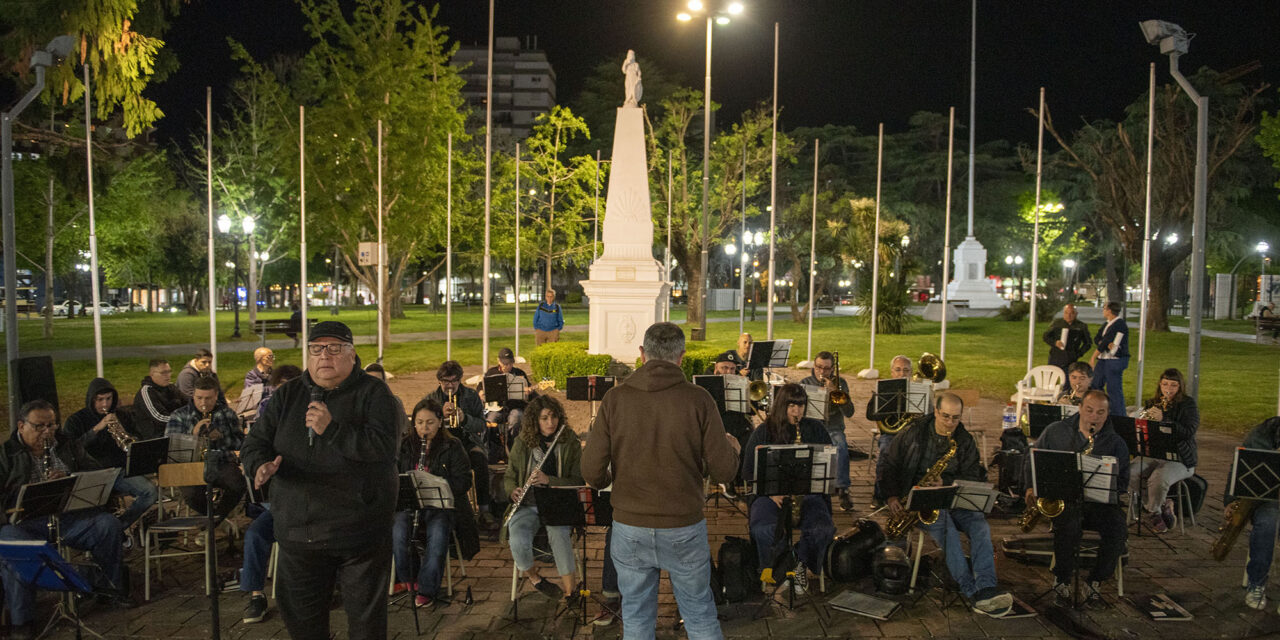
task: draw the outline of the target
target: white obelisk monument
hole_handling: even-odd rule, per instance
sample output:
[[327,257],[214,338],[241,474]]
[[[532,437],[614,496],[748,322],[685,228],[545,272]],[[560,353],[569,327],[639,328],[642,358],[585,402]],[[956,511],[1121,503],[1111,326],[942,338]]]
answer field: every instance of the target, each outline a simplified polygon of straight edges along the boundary
[[643,111],[638,105],[642,92],[639,69],[632,50],[621,68],[626,77],[626,99],[623,106],[618,108],[602,231],[603,253],[590,267],[590,279],[581,283],[589,301],[589,353],[608,354],[621,362],[632,364],[637,360],[645,329],[662,318],[662,302],[670,289],[670,282],[663,281],[661,265],[653,256],[653,235],[645,142]]

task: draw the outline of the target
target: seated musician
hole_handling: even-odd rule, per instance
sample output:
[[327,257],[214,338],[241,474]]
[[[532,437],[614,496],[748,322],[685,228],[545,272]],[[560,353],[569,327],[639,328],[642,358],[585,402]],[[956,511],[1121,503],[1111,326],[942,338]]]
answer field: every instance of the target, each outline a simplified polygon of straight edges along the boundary
[[[837,455],[835,484],[842,511],[852,511],[853,504],[849,489],[850,485],[848,444],[845,432],[845,419],[851,417],[856,410],[850,396],[850,401],[841,405],[828,401],[826,427],[832,443],[837,447]],[[837,379],[835,373],[835,357],[830,351],[820,351],[814,359],[811,375],[802,380],[800,384],[824,387],[829,393],[837,391],[849,394],[848,384],[842,377]]]
[[751,334],[747,333],[743,333],[738,337],[736,352],[739,367],[738,374],[744,376],[753,381],[763,379],[763,368],[749,368],[749,357],[753,340]]
[[558,587],[540,576],[534,563],[533,538],[540,525],[533,486],[569,486],[582,485],[581,463],[582,447],[579,437],[568,425],[564,409],[558,401],[548,396],[540,396],[528,404],[520,433],[512,445],[510,461],[504,477],[504,487],[514,505],[520,505],[511,515],[508,524],[509,544],[516,569],[525,576],[539,592],[555,600],[562,592],[569,607],[577,605],[579,596],[575,587],[576,566],[571,537],[571,526],[546,526],[547,531],[561,585]]
[[418,518],[421,530],[425,532],[425,544],[418,568],[415,606],[429,606],[440,591],[445,559],[451,539],[455,517],[472,518],[467,492],[471,485],[470,463],[464,445],[443,428],[443,407],[436,399],[427,397],[414,407],[412,431],[402,440],[398,457],[398,467],[401,474],[418,469],[447,480],[453,496],[455,510],[425,508],[414,512],[400,511],[395,514],[393,530],[393,551],[395,559],[395,584],[393,591],[397,593],[413,589],[412,579],[414,574],[409,545],[414,517]]
[[[0,454],[0,476],[3,480],[3,506],[5,510],[5,523],[0,529],[0,540],[48,540],[50,521],[49,517],[34,517],[14,524],[9,510],[16,506],[17,495],[22,485],[66,476],[71,473],[98,469],[100,464],[87,454],[78,440],[59,432],[53,406],[45,400],[33,400],[23,405],[17,413],[18,423]],[[97,592],[99,601],[126,608],[133,606],[123,580],[122,547],[122,528],[119,520],[98,507],[65,513],[59,516],[62,544],[74,549],[89,551],[115,588],[102,588]],[[17,573],[6,563],[0,569],[11,627],[19,632],[14,636],[35,637],[33,604],[36,590],[21,581]]]
[[[880,413],[876,411],[877,397],[873,394],[867,405],[865,415],[867,419],[877,422],[880,433],[878,440],[878,451],[876,465],[876,479],[873,489],[873,507],[878,508],[885,504],[885,495],[882,484],[886,454],[896,434],[885,429],[900,429],[904,420],[910,419],[910,414],[895,412]],[[890,379],[906,379],[910,377],[912,370],[912,362],[906,355],[897,355],[891,360],[890,373]]]
[[497,423],[503,430],[503,435],[509,451],[514,434],[519,431],[524,410],[529,400],[535,395],[533,384],[525,371],[515,366],[515,356],[511,349],[504,347],[499,350],[497,356],[498,364],[485,372],[484,377],[509,374],[523,380],[525,400],[512,400],[505,398],[490,398],[485,394],[482,381],[480,393],[482,399],[487,403],[496,403],[501,406],[499,411],[489,412],[485,418],[490,422]]
[[[394,413],[396,418],[397,432],[401,438],[405,437],[410,431],[409,418],[404,409],[404,405],[397,395],[392,393],[391,397],[395,408]],[[387,374],[384,367],[380,364],[375,362],[364,367],[365,371],[385,383],[387,379]]]
[[[805,417],[807,395],[802,386],[792,383],[777,388],[767,420],[756,428],[744,448],[742,471],[744,479],[751,483],[756,478],[755,453],[757,447],[768,445],[785,445],[795,443],[798,429],[801,443],[820,445],[831,444],[829,433],[821,421]],[[802,595],[807,587],[807,568],[820,574],[827,546],[834,537],[835,529],[829,497],[821,494],[802,495],[799,521],[796,525],[800,535],[793,554],[802,563],[796,567],[795,583],[790,587]],[[777,540],[778,521],[784,504],[790,504],[786,496],[758,496],[751,503],[749,521],[751,535],[757,546],[759,565],[762,569],[790,565],[779,561],[792,555],[790,540]]]
[[1146,478],[1146,483],[1142,490],[1142,516],[1149,527],[1158,533],[1163,533],[1174,524],[1173,502],[1167,498],[1170,487],[1194,474],[1197,461],[1196,433],[1199,425],[1199,414],[1196,400],[1186,395],[1183,376],[1177,368],[1168,368],[1161,374],[1155,394],[1144,402],[1143,416],[1150,420],[1172,423],[1180,462],[1144,457],[1134,460],[1129,469],[1131,476],[1129,486],[1140,487],[1140,478]]
[[[477,518],[480,526],[492,530],[498,525],[490,511],[490,483],[487,450],[487,428],[483,401],[475,390],[462,384],[463,368],[456,360],[448,360],[441,364],[436,373],[439,384],[438,388],[426,396],[439,402],[443,408],[445,425],[453,436],[461,440],[466,449],[474,476],[478,510]],[[451,427],[456,422],[457,428]]]
[[[754,428],[749,414],[727,410],[719,413],[726,433],[733,436],[739,443],[744,448]],[[737,375],[737,365],[736,352],[731,350],[720,354],[708,375]],[[741,465],[731,486],[720,485],[728,497],[735,498],[737,489],[742,483]]]
[[[975,440],[960,421],[964,402],[955,394],[944,392],[935,396],[935,413],[918,418],[896,436],[885,458],[885,470],[882,480],[888,508],[895,518],[902,513],[907,496],[933,466],[946,455],[953,441],[957,447],[941,473],[940,486],[951,485],[955,480],[986,481],[987,477]],[[990,529],[983,512],[958,509],[941,509],[934,524],[920,524],[943,550],[948,570],[974,611],[1000,618],[1012,609],[1012,595],[998,589]],[[960,532],[968,536],[971,561],[966,558],[960,539]]]
[[[239,417],[221,398],[217,380],[209,377],[201,377],[194,382],[192,400],[171,414],[165,435],[195,435],[201,445],[196,453],[196,457],[219,457],[222,471],[211,486],[222,491],[214,513],[220,518],[225,518],[243,498],[246,488],[242,473],[234,457],[244,442],[244,434]],[[206,514],[206,485],[180,488],[188,504],[200,515]]]
[[[1224,495],[1225,506],[1223,516],[1224,525],[1229,525],[1234,519],[1238,510],[1243,508],[1251,511],[1246,517],[1251,524],[1248,559],[1246,566],[1247,587],[1244,604],[1254,609],[1264,609],[1267,605],[1266,588],[1274,553],[1278,517],[1280,513],[1280,503],[1273,501],[1238,500],[1232,495]],[[1280,450],[1280,416],[1267,419],[1253,428],[1245,438],[1241,446],[1249,449]]]
[[113,492],[133,497],[133,502],[119,517],[123,529],[128,529],[158,500],[158,488],[145,476],[124,477],[123,471],[127,461],[126,453],[117,440],[117,433],[126,438],[138,438],[133,426],[132,412],[118,411],[118,392],[110,382],[103,378],[96,378],[88,385],[85,408],[78,411],[66,419],[63,430],[68,436],[78,439],[87,452],[104,467],[120,467],[122,472],[113,485]]
[[[1098,609],[1106,604],[1100,593],[1100,585],[1114,574],[1116,565],[1124,551],[1127,535],[1124,509],[1118,504],[1105,504],[1092,502],[1066,501],[1064,510],[1052,522],[1056,604],[1069,607],[1072,602],[1071,580],[1074,568],[1076,545],[1080,542],[1082,528],[1098,531],[1100,538],[1097,556],[1087,580],[1085,591],[1085,606]],[[1083,451],[1088,447],[1092,456],[1111,456],[1116,459],[1117,491],[1124,494],[1128,486],[1129,454],[1127,446],[1115,431],[1109,419],[1109,401],[1107,395],[1098,389],[1085,393],[1078,414],[1048,426],[1037,441],[1037,448],[1061,451]],[[1031,465],[1027,465],[1024,472],[1027,505],[1033,505],[1036,497],[1032,483]]]
[[1057,400],[1057,404],[1080,406],[1085,394],[1091,387],[1093,372],[1092,368],[1087,362],[1072,362],[1067,368],[1067,381],[1064,385]]

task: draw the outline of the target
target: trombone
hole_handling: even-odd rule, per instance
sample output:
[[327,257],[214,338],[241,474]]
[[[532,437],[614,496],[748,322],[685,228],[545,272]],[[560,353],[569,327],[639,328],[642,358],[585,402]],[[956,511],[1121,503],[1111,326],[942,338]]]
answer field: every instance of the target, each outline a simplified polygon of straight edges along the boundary
[[[828,399],[831,404],[838,405],[844,405],[850,403],[850,398],[849,394],[840,388],[840,364],[838,351],[833,353],[834,365],[834,377],[832,380],[835,384],[835,389],[828,392]],[[832,381],[823,381],[827,383]]]

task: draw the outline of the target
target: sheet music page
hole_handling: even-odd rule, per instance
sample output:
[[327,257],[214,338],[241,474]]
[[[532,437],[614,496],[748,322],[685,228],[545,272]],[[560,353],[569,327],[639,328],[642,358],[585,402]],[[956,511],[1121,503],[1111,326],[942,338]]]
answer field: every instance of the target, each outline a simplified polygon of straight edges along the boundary
[[975,511],[989,512],[994,503],[997,492],[990,484],[984,482],[963,480],[957,479],[952,483],[959,488],[951,508]]
[[812,385],[802,385],[807,395],[806,411],[804,417],[810,418],[821,421],[825,423],[827,418],[828,402],[829,391],[826,388]]
[[105,503],[109,497],[116,478],[119,474],[120,467],[111,468],[72,474],[77,479],[67,506],[67,511],[96,507]]
[[1060,339],[1063,344],[1064,350],[1069,344],[1068,339],[1069,331],[1068,327],[1061,330],[1061,335]]
[[726,411],[748,414],[752,412],[749,401],[749,381],[746,377],[738,375],[723,375],[725,395],[724,399]]
[[508,373],[507,375],[507,400],[515,400],[517,401],[525,399],[525,381],[523,377]]
[[1116,458],[1111,456],[1100,457],[1080,454],[1079,459],[1080,469],[1085,482],[1084,491],[1084,501],[1091,502],[1109,504],[1115,500],[1116,481],[1115,472]]
[[429,498],[426,502],[422,502],[422,506],[426,508],[449,509],[454,509],[454,500],[452,491],[447,480],[442,477],[419,470],[409,471],[421,501],[425,498]]
[[1117,332],[1114,340],[1110,349],[1109,348],[1109,353],[1114,356],[1117,352],[1120,345],[1126,333],[1121,332]]
[[813,451],[810,492],[819,494],[828,493],[830,486],[834,480],[836,459],[836,447],[832,445],[800,445],[811,447]]
[[922,382],[908,381],[907,386],[907,407],[906,412],[921,415],[930,413],[932,404],[933,383],[928,381]]
[[1079,413],[1079,406],[1067,404],[1068,405],[1060,405],[1062,413],[1062,419],[1066,419]]

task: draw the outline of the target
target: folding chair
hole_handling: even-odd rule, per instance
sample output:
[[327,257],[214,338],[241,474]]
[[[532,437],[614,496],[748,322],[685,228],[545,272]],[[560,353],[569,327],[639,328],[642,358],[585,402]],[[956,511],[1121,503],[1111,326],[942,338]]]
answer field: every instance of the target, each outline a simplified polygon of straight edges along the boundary
[[[156,563],[157,580],[162,576],[159,559],[189,555],[204,555],[205,593],[209,594],[212,588],[212,578],[208,555],[212,553],[214,542],[207,516],[194,516],[165,518],[164,502],[157,502],[157,521],[144,530],[143,540],[145,557],[144,566],[144,599],[150,602],[152,561]],[[158,488],[170,488],[204,486],[204,464],[200,462],[163,464],[159,467]],[[198,541],[202,546],[201,550],[160,552],[160,537],[195,533]]]
[[[445,580],[447,595],[451,598],[453,594],[452,559],[450,551],[446,549],[445,558]],[[454,551],[458,556],[458,564],[462,577],[467,577],[465,562],[463,558],[456,532],[451,532],[452,544]],[[393,553],[388,595],[393,595],[395,583],[395,571],[396,567],[394,555]],[[416,540],[411,542],[416,544]]]

